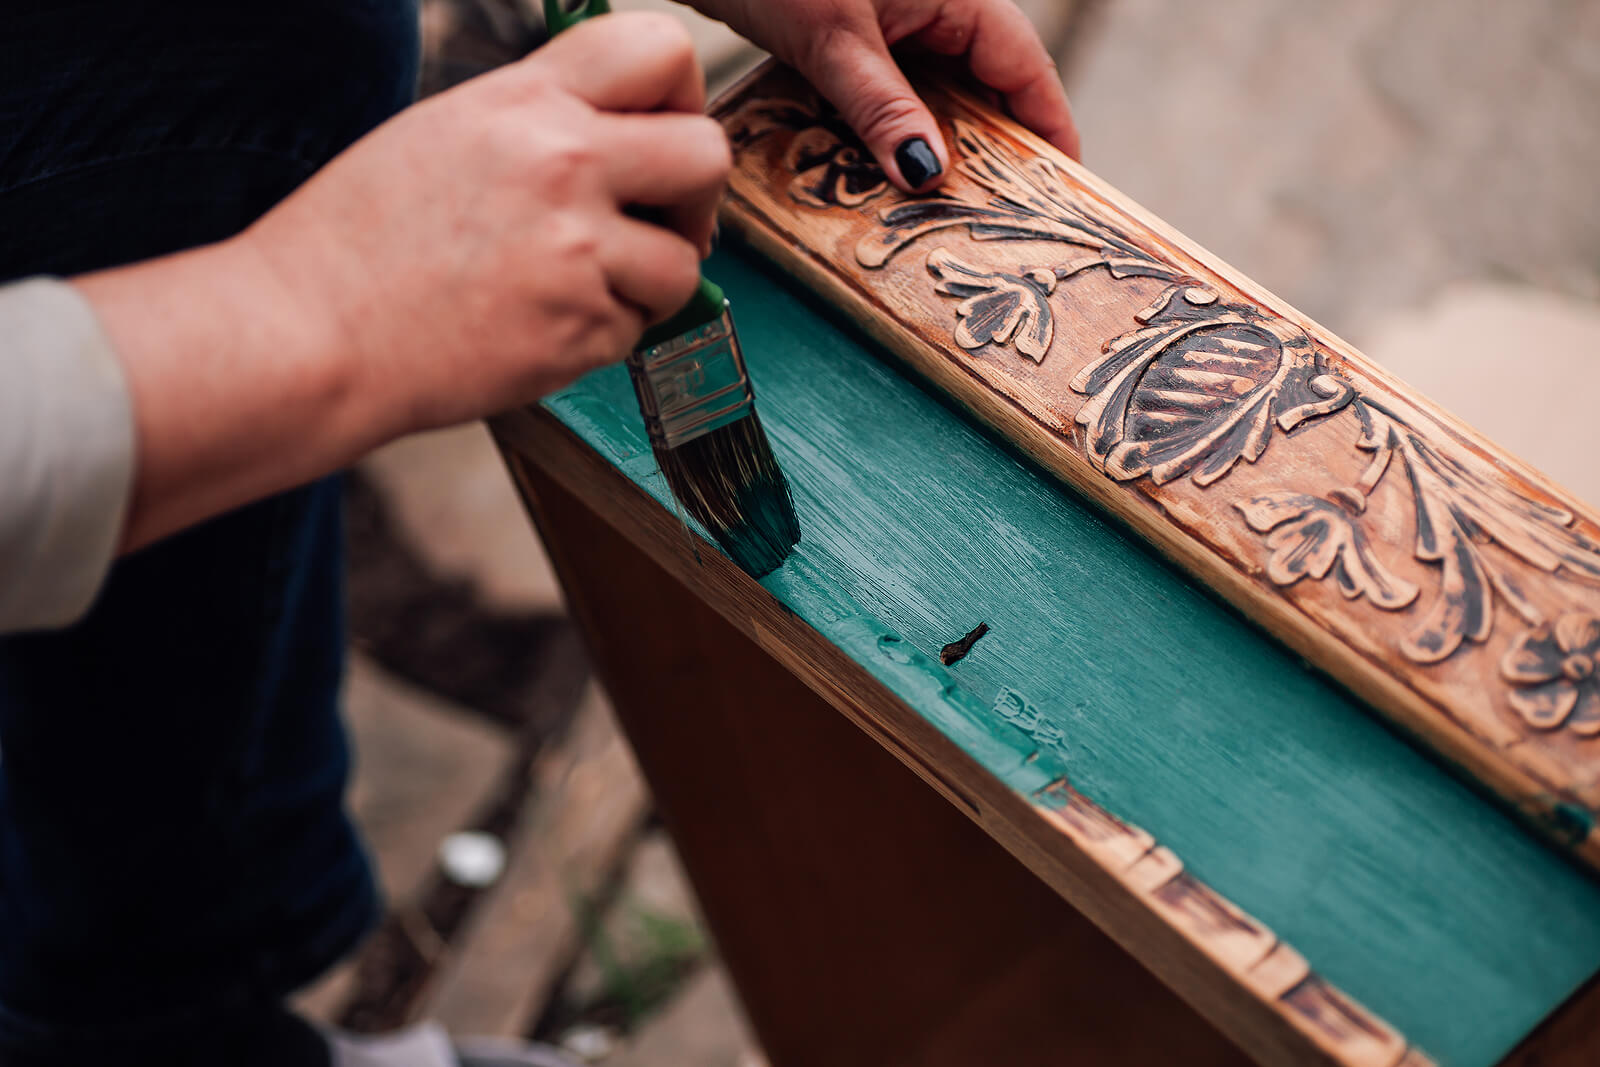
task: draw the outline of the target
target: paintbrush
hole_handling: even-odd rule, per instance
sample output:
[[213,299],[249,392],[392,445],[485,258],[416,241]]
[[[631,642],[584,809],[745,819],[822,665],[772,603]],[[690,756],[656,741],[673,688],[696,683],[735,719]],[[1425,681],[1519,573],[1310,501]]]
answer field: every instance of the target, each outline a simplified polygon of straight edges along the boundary
[[[647,330],[626,362],[656,460],[676,500],[744,571],[759,577],[779,567],[801,537],[790,491],[754,406],[754,395],[727,299],[715,284],[702,277],[696,294],[680,312]],[[608,0],[543,0],[547,26],[552,35],[588,17],[609,12]]]

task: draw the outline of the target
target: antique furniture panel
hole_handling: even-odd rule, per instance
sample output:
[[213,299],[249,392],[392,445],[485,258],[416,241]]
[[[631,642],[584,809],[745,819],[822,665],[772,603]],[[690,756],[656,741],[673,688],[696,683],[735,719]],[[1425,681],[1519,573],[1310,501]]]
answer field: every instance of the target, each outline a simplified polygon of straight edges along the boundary
[[[594,510],[756,644],[896,756],[1256,1059],[1275,1062],[1494,1064],[1600,966],[1600,887],[1384,727],[1358,704],[1128,536],[1113,522],[909,379],[785,279],[741,252],[722,252],[707,268],[733,299],[765,422],[795,490],[804,536],[792,560],[757,585],[678,520],[652,459],[624,371],[603,370],[530,411],[496,421],[500,441]],[[949,666],[939,651],[985,622],[990,629]],[[759,725],[764,694],[751,692],[747,714]],[[815,788],[826,791],[835,768],[816,767]]]

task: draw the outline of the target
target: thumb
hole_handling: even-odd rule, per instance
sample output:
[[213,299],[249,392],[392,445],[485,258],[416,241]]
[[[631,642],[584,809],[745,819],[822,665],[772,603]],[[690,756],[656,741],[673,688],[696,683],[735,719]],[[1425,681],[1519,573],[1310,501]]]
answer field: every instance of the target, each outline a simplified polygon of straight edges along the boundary
[[870,37],[854,32],[832,34],[808,59],[795,65],[834,105],[867,146],[893,182],[904,190],[916,192],[931,188],[944,176],[950,154],[933,116],[913,90],[893,58],[875,23]]

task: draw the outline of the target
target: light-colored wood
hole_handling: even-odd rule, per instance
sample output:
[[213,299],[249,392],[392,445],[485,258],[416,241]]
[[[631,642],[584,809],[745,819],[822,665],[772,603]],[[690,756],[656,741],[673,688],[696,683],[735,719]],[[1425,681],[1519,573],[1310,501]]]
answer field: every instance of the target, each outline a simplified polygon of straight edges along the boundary
[[[1408,1055],[1427,1062],[1400,1034],[1324,981],[1288,945],[1183,870],[1181,862],[1146,833],[1122,822],[1061,781],[1028,798],[1007,787],[836,645],[794,616],[722,556],[697,551],[675,518],[544,411],[523,411],[497,418],[492,426],[500,444],[618,530],[826,701],[881,744],[1133,955],[1231,1039],[1262,1063],[1392,1067]],[[898,643],[882,642],[885,662],[926,670],[922,653]],[[1004,713],[1021,721],[1030,719],[1026,701]]]
[[723,222],[1043,465],[1087,494],[1286,643],[1455,763],[1593,866],[1600,858],[1594,823],[1600,791],[1600,524],[1568,495],[1411,391],[1336,338],[1186,240],[989,106],[935,78],[920,87],[946,129],[956,166],[939,195],[912,199],[895,192],[845,126],[793,73],[769,66],[739,85],[714,108],[736,145],[736,167]]

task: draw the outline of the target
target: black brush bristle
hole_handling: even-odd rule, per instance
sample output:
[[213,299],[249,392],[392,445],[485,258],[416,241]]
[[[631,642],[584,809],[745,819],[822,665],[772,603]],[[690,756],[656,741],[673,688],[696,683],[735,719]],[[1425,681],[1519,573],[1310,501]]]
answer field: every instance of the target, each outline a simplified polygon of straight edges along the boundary
[[744,571],[758,578],[778,568],[801,538],[800,529],[788,485],[757,414],[753,410],[746,417],[671,449],[655,448],[655,457],[675,497]]

